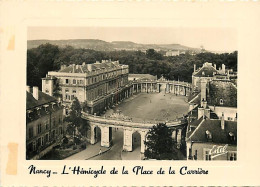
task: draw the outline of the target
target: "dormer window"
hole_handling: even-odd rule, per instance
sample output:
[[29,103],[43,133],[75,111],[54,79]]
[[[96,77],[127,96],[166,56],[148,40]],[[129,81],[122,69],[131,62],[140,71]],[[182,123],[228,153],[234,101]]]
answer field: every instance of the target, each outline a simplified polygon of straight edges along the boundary
[[208,130],[207,129],[206,134],[207,141],[212,141],[212,135],[210,131]]
[[34,112],[31,110],[27,110],[27,117],[31,118],[30,117],[30,113]]
[[204,70],[202,73],[203,77],[205,74]]
[[50,104],[52,105],[52,109],[54,109],[54,105],[57,103],[53,102]]
[[37,115],[40,115],[40,112],[41,108],[39,107],[36,108],[37,112]]
[[224,101],[223,103],[223,99],[220,99],[219,103],[221,104],[219,105],[223,105]]
[[235,136],[233,132],[229,132],[229,134],[228,134],[231,142],[234,142],[235,140]]
[[43,105],[43,106],[45,110],[45,112],[48,112],[48,109],[49,105],[45,104],[47,105]]

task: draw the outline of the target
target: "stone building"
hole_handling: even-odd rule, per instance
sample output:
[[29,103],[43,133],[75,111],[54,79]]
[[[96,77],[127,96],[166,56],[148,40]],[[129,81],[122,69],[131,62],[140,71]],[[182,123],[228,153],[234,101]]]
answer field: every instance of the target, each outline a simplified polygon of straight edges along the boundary
[[196,65],[194,63],[194,71],[192,75],[192,84],[193,90],[200,90],[201,80],[206,80],[206,82],[208,82],[214,79],[223,80],[232,80],[232,82],[236,84],[237,76],[236,72],[232,72],[234,71],[231,69],[226,69],[225,65],[223,63],[222,66],[217,69],[216,64],[212,65],[212,63],[205,62],[201,68],[196,69]]
[[26,159],[38,159],[45,155],[48,152],[55,146],[60,143],[66,129],[65,129],[63,121],[63,108],[60,101],[58,101],[53,97],[46,94],[38,90],[38,87],[33,87],[33,89],[27,86],[27,90],[26,92],[27,96],[26,105]]
[[77,65],[73,64],[68,66],[62,65],[60,71],[52,71],[48,73],[45,78],[42,79],[42,92],[52,95],[54,87],[56,78],[61,89],[60,92],[62,96],[63,103],[68,104],[72,102],[74,97],[77,97],[79,101],[83,104],[84,102],[84,107],[87,112],[93,114],[95,113],[98,114],[127,97],[131,94],[131,88],[128,84],[128,77],[129,69],[128,65],[119,64],[119,61],[104,60],[103,59],[101,63],[97,62],[93,64],[87,64]]
[[186,144],[187,158],[194,160],[237,160],[237,143],[236,139],[237,133],[237,88],[229,79],[215,79],[211,80],[200,78],[200,91],[193,92],[189,99],[189,104],[188,123],[186,137]]
[[197,128],[194,130],[189,129],[187,133],[186,145],[187,153],[187,159],[190,160],[237,160],[237,121],[224,121],[224,117],[220,119],[211,119],[202,116],[199,120],[194,121],[189,125],[191,126],[197,122]]

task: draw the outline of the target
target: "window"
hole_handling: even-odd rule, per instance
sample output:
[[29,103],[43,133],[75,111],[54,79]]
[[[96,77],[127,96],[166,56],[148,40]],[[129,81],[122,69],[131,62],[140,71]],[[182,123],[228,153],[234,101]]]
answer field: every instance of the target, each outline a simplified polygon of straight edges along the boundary
[[76,84],[76,80],[74,78],[73,80],[73,84]]
[[69,113],[69,109],[67,107],[65,110],[65,114],[68,115]]
[[33,127],[30,127],[29,130],[29,138],[32,138],[33,136]]
[[83,84],[83,80],[80,80],[80,84]]
[[56,118],[54,116],[53,121],[53,126],[57,125],[56,124]]
[[197,150],[195,150],[195,153],[193,157],[195,161],[196,159],[197,161]]
[[34,140],[33,145],[33,151],[37,150],[36,149],[36,142]]
[[37,129],[38,134],[40,134],[42,130],[41,127],[42,129],[42,125],[40,124],[38,124]]
[[62,120],[62,116],[60,114],[59,119],[59,124],[60,124]]
[[70,100],[70,95],[67,95],[66,93],[65,98],[66,100]]
[[65,92],[68,93],[69,91],[68,87],[67,89],[66,87]]
[[204,160],[211,160],[211,155],[209,154],[209,150],[205,150],[204,153]]
[[220,99],[220,105],[223,105],[223,99]]
[[69,84],[69,79],[65,79],[65,83],[68,84]]
[[49,129],[49,125],[47,120],[45,124],[45,129],[48,130]]
[[37,141],[37,147],[38,149],[41,145],[41,138],[38,138]]
[[44,144],[44,138],[42,136],[41,141],[41,146],[45,145]]
[[232,161],[236,161],[237,159],[237,153],[235,152],[229,152],[228,156],[228,160]]
[[73,93],[76,93],[76,90],[73,90]]
[[49,138],[48,134],[45,134],[45,142],[46,144],[49,140]]

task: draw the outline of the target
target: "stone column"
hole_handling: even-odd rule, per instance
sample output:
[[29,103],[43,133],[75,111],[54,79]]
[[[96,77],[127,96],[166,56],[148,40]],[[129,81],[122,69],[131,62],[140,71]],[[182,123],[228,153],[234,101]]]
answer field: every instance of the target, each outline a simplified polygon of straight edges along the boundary
[[145,151],[145,146],[144,142],[146,137],[146,133],[147,132],[143,131],[141,133],[141,151],[140,149],[141,153],[144,153]]
[[109,127],[101,127],[101,146],[106,147],[110,147],[109,134]]
[[124,137],[123,150],[126,151],[132,151],[132,130],[128,129],[124,129]]
[[91,127],[90,131],[91,129],[91,137],[90,142],[92,145],[96,143],[95,136],[95,126],[94,125],[90,125]]
[[141,85],[141,92],[143,91],[142,88],[143,90],[142,86],[142,82]]
[[178,149],[181,143],[181,135],[182,129],[178,129],[177,132],[177,143]]
[[148,94],[148,83],[146,83],[146,91]]
[[172,133],[172,138],[176,143],[176,129],[174,129]]

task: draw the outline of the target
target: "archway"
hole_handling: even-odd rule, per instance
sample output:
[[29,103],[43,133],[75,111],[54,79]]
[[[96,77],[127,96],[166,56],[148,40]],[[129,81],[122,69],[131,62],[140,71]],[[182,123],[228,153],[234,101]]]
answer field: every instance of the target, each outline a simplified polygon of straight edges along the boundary
[[94,129],[94,135],[95,143],[101,142],[101,131],[100,127],[96,126]]
[[163,83],[161,84],[160,85],[159,92],[167,93],[166,92],[166,85],[167,84]]
[[141,134],[137,131],[135,131],[132,135],[132,150],[133,152],[137,152],[140,153],[141,149]]

